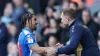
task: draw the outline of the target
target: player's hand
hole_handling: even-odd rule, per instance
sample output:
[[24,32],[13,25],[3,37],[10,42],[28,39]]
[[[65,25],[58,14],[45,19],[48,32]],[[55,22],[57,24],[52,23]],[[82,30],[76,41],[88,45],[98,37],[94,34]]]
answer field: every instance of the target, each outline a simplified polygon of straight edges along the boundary
[[47,50],[47,56],[56,56],[56,48],[54,47],[49,47]]

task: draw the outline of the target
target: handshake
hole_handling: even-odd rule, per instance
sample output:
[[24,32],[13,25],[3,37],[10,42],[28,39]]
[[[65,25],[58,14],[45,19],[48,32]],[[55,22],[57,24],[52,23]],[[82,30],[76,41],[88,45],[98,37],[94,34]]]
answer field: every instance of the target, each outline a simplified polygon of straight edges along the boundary
[[48,47],[48,49],[46,51],[47,55],[45,56],[56,56],[57,47],[58,48],[59,48],[63,46],[63,44],[57,43],[56,45],[52,47]]

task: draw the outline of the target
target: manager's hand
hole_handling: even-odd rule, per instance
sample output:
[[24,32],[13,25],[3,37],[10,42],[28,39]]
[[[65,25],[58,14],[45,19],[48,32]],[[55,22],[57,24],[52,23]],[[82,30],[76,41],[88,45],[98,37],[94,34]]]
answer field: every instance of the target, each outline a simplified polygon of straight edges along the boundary
[[58,43],[54,46],[57,48],[63,47],[65,45]]

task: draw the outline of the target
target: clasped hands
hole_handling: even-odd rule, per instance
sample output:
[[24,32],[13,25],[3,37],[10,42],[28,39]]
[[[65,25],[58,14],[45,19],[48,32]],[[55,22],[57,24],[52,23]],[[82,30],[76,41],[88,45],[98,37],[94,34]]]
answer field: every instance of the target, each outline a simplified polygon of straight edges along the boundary
[[59,48],[63,46],[63,44],[57,43],[55,46],[51,47],[50,47],[46,50],[47,56],[56,56],[57,47],[58,48]]

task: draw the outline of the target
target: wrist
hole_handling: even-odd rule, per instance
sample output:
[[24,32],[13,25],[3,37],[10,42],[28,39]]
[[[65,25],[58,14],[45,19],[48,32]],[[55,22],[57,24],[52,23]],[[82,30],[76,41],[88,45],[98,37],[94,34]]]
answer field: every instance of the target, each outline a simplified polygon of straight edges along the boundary
[[58,54],[58,48],[56,48],[56,54]]

